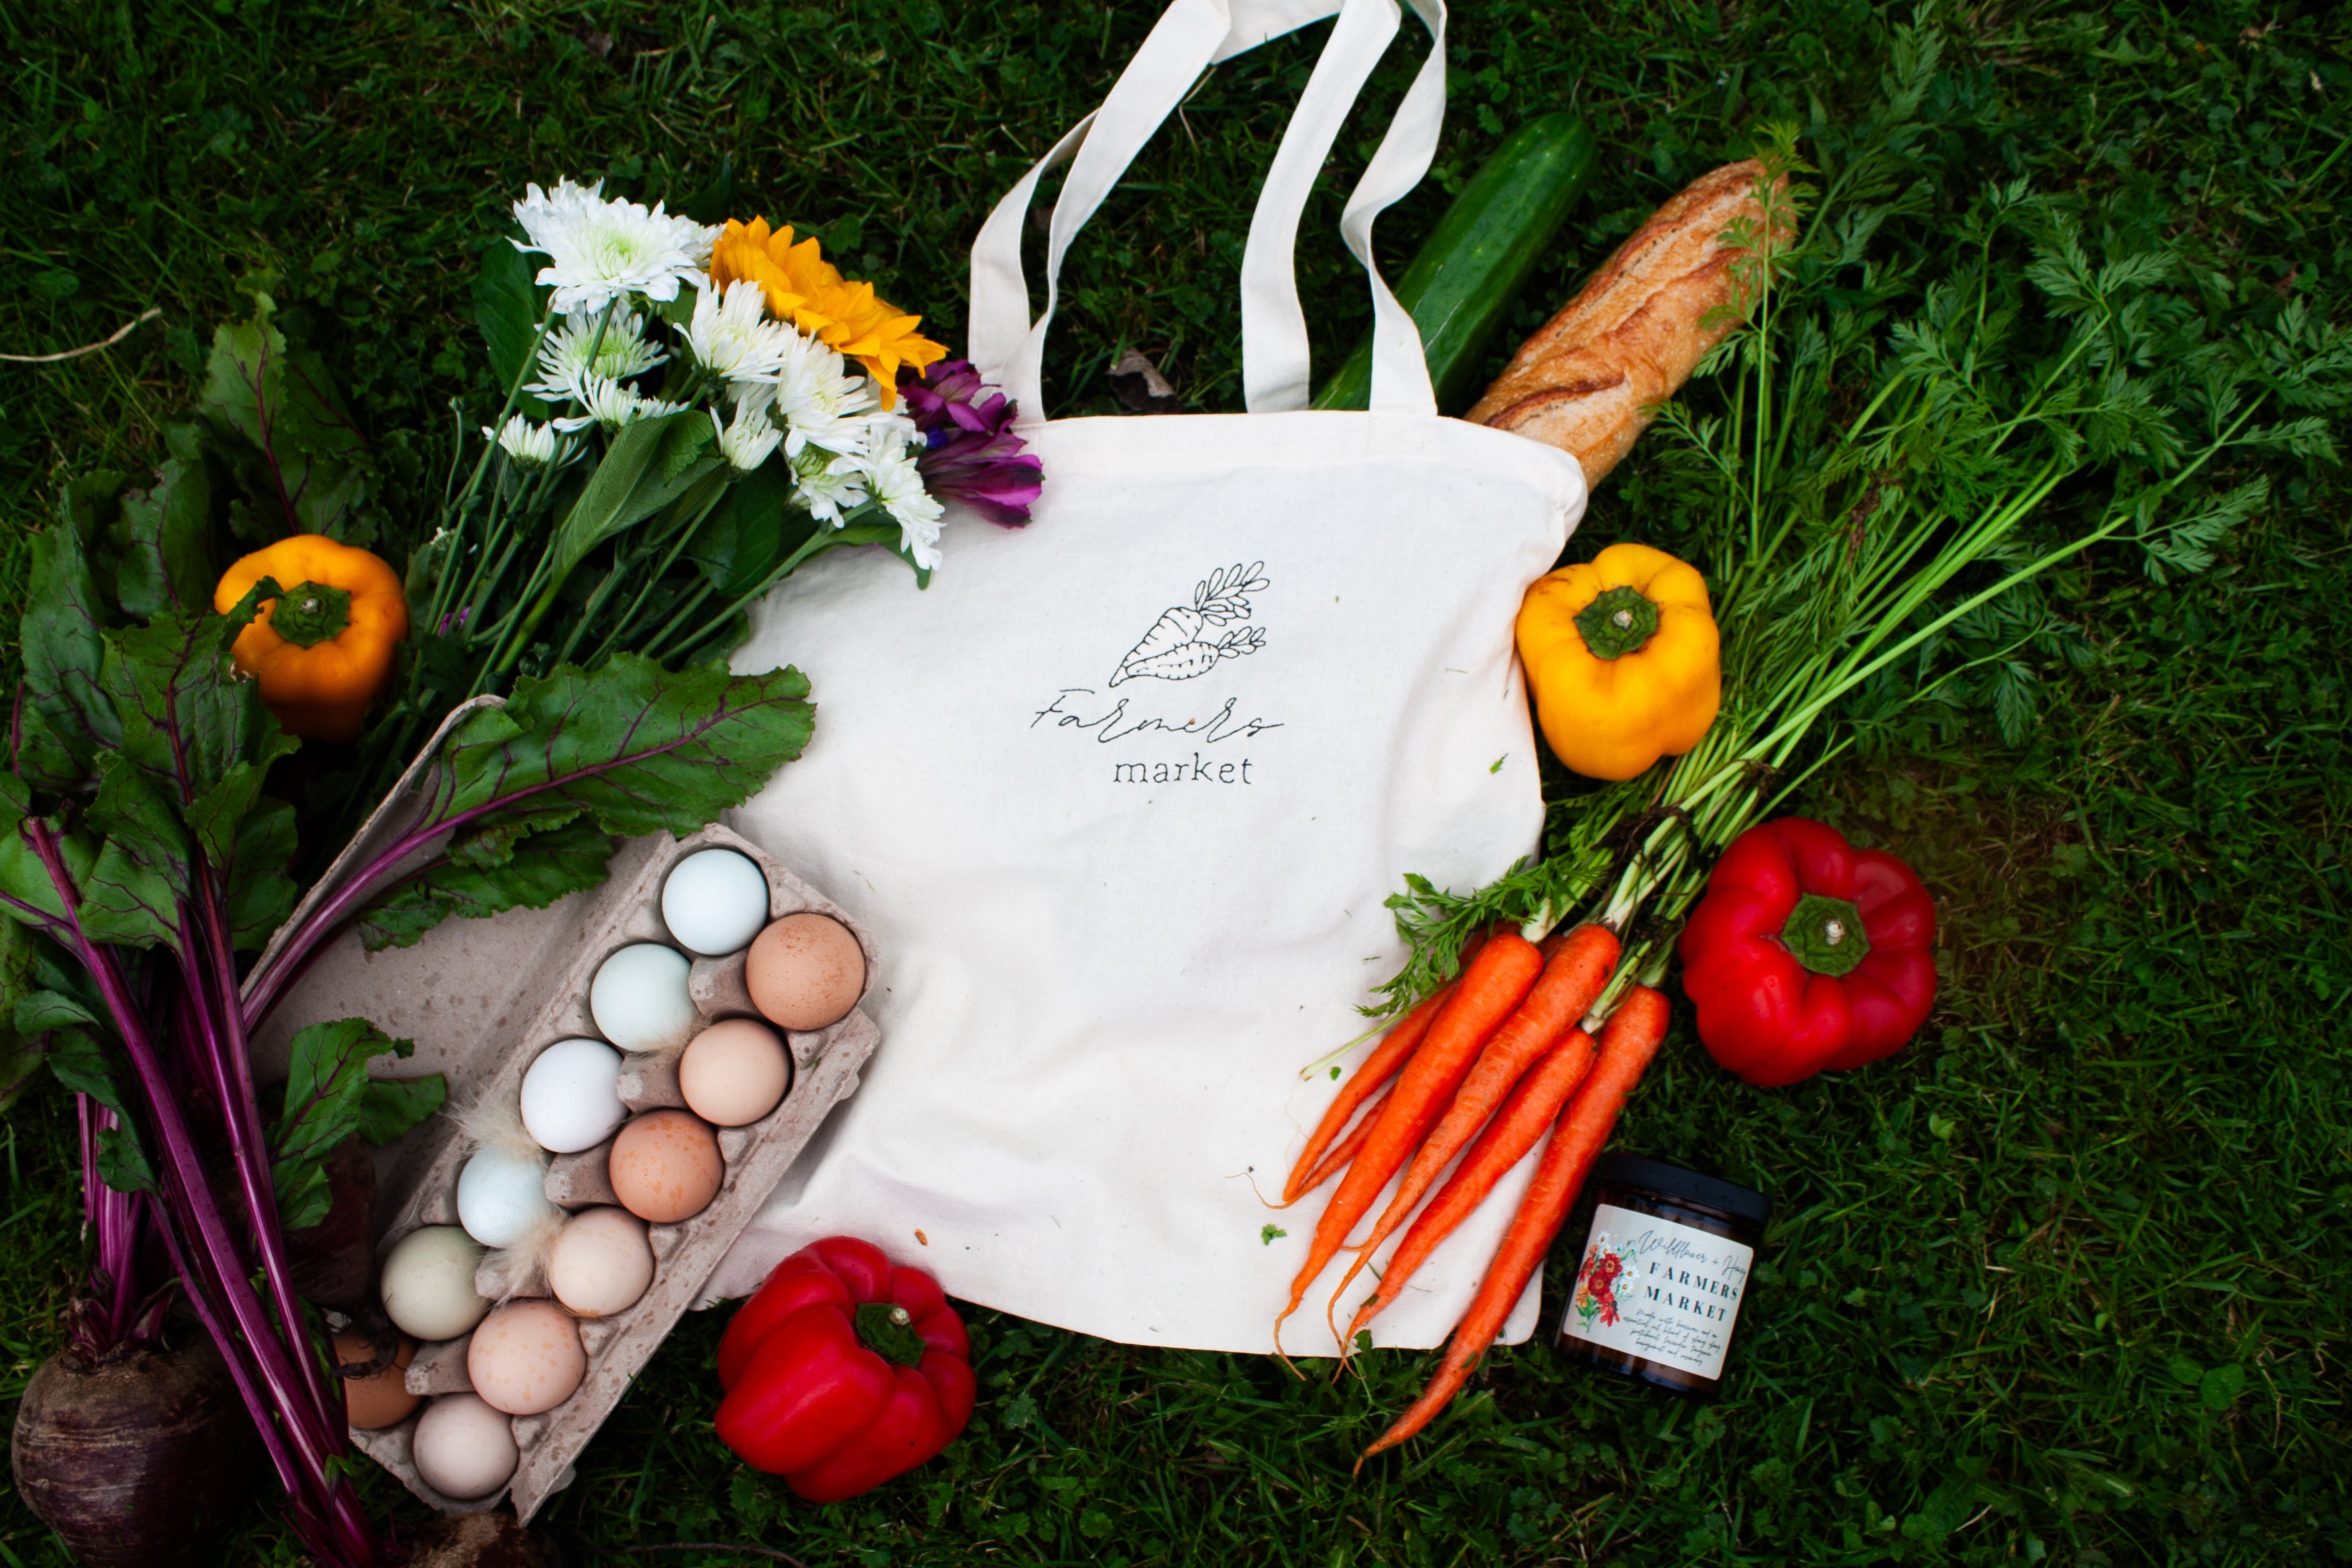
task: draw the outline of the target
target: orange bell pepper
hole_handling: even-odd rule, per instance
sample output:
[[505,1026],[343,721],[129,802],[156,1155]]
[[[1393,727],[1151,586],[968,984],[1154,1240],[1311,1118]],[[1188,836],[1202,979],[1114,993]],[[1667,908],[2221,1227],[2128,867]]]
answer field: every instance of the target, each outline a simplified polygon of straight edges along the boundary
[[263,699],[288,733],[344,743],[357,739],[369,708],[391,680],[397,646],[409,633],[409,619],[402,580],[388,563],[373,553],[318,534],[293,536],[236,561],[216,585],[215,607],[224,615],[266,577],[278,587],[233,644],[233,658],[239,669],[258,679]]

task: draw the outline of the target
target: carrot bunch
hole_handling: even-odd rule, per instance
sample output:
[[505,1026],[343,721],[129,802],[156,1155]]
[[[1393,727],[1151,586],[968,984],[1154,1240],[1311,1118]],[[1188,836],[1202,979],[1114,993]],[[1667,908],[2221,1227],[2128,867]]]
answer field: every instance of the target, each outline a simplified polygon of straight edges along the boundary
[[[1378,1313],[1394,1302],[1413,1273],[1549,1132],[1530,1186],[1424,1394],[1365,1453],[1368,1458],[1420,1432],[1463,1387],[1548,1252],[1592,1164],[1664,1033],[1669,1008],[1658,991],[1633,985],[1593,1038],[1585,1026],[1620,958],[1619,939],[1606,925],[1588,924],[1534,944],[1514,931],[1497,931],[1465,952],[1461,975],[1418,1005],[1378,1045],[1326,1111],[1284,1185],[1286,1205],[1339,1177],[1275,1331],[1293,1314],[1342,1249],[1356,1253],[1326,1309],[1335,1332],[1338,1300],[1390,1236],[1412,1223],[1340,1340],[1342,1354]],[[1347,1237],[1400,1172],[1398,1189],[1360,1243]],[[1458,1154],[1460,1164],[1415,1217],[1414,1211]],[[1350,1117],[1377,1093],[1381,1098],[1350,1127]]]

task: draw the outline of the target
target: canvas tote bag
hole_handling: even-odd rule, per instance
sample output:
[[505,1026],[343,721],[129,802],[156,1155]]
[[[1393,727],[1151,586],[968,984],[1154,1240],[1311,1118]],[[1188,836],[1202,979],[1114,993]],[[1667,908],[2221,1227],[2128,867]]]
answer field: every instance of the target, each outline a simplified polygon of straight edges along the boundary
[[[738,669],[796,663],[812,678],[819,715],[812,746],[730,820],[866,922],[880,953],[868,1006],[884,1039],[864,1079],[713,1279],[711,1296],[748,1292],[790,1251],[836,1232],[869,1238],[961,1299],[1124,1342],[1255,1352],[1274,1349],[1273,1326],[1323,1202],[1268,1207],[1335,1086],[1298,1069],[1365,1027],[1357,1009],[1403,957],[1385,899],[1411,870],[1461,889],[1489,881],[1538,845],[1538,757],[1511,639],[1522,592],[1555,561],[1586,500],[1574,459],[1521,437],[1438,417],[1416,330],[1370,265],[1372,218],[1422,178],[1437,146],[1444,97],[1444,5],[1413,0],[1435,43],[1343,214],[1343,237],[1370,274],[1377,350],[1370,412],[1307,411],[1308,342],[1292,273],[1293,237],[1310,186],[1354,98],[1401,22],[1395,0],[1175,0],[1107,100],[1003,197],[977,238],[971,270],[971,353],[1034,419],[1062,258],[1081,226],[1208,65],[1324,15],[1339,18],[1272,164],[1245,248],[1241,310],[1248,414],[1076,418],[1028,425],[1045,489],[1025,530],[951,519],[942,567],[919,593],[900,561],[864,550],[821,556],[762,603]],[[1524,1169],[1434,1257],[1373,1331],[1377,1343],[1440,1343],[1468,1300],[1526,1182]],[[1040,174],[1071,163],[1050,224],[1045,312],[1032,321],[1018,240]],[[1333,1353],[1318,1296],[1282,1332],[1291,1353]],[[1530,1331],[1532,1291],[1509,1335]]]

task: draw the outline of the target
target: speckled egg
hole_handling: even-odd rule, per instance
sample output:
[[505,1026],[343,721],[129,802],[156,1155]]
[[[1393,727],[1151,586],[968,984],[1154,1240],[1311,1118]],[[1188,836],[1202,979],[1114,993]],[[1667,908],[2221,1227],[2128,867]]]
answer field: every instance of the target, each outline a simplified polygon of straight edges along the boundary
[[653,1224],[677,1223],[700,1213],[719,1192],[725,1168],[712,1128],[683,1110],[665,1109],[644,1113],[625,1125],[614,1142],[607,1173],[622,1206]]
[[494,1408],[511,1415],[536,1415],[553,1408],[571,1396],[585,1375],[586,1359],[575,1320],[552,1300],[529,1299],[511,1301],[493,1310],[474,1331],[468,1346],[467,1372],[476,1392]]
[[766,1017],[787,1030],[822,1029],[838,1021],[855,1006],[866,985],[865,956],[856,936],[840,922],[820,913],[804,911],[783,917],[767,926],[753,942],[746,959],[746,982],[755,1005]]

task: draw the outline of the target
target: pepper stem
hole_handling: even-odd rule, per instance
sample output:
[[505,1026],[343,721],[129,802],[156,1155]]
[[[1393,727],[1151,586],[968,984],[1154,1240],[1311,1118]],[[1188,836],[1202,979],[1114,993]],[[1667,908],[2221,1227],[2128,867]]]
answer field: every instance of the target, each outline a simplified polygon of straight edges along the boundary
[[287,641],[307,648],[339,636],[350,626],[351,594],[346,590],[313,582],[304,582],[287,591],[277,601],[268,619],[271,629]]
[[1782,941],[1800,963],[1811,972],[1832,977],[1843,976],[1855,968],[1870,952],[1870,944],[1859,910],[1852,901],[1810,892],[1799,900],[1781,932]]
[[1640,650],[1655,633],[1661,617],[1657,605],[1636,588],[1623,584],[1605,590],[1573,618],[1589,650],[1597,658],[1609,661]]
[[898,1365],[919,1367],[929,1346],[912,1326],[911,1314],[904,1307],[887,1302],[862,1303],[856,1310],[855,1324],[856,1335],[863,1345]]

